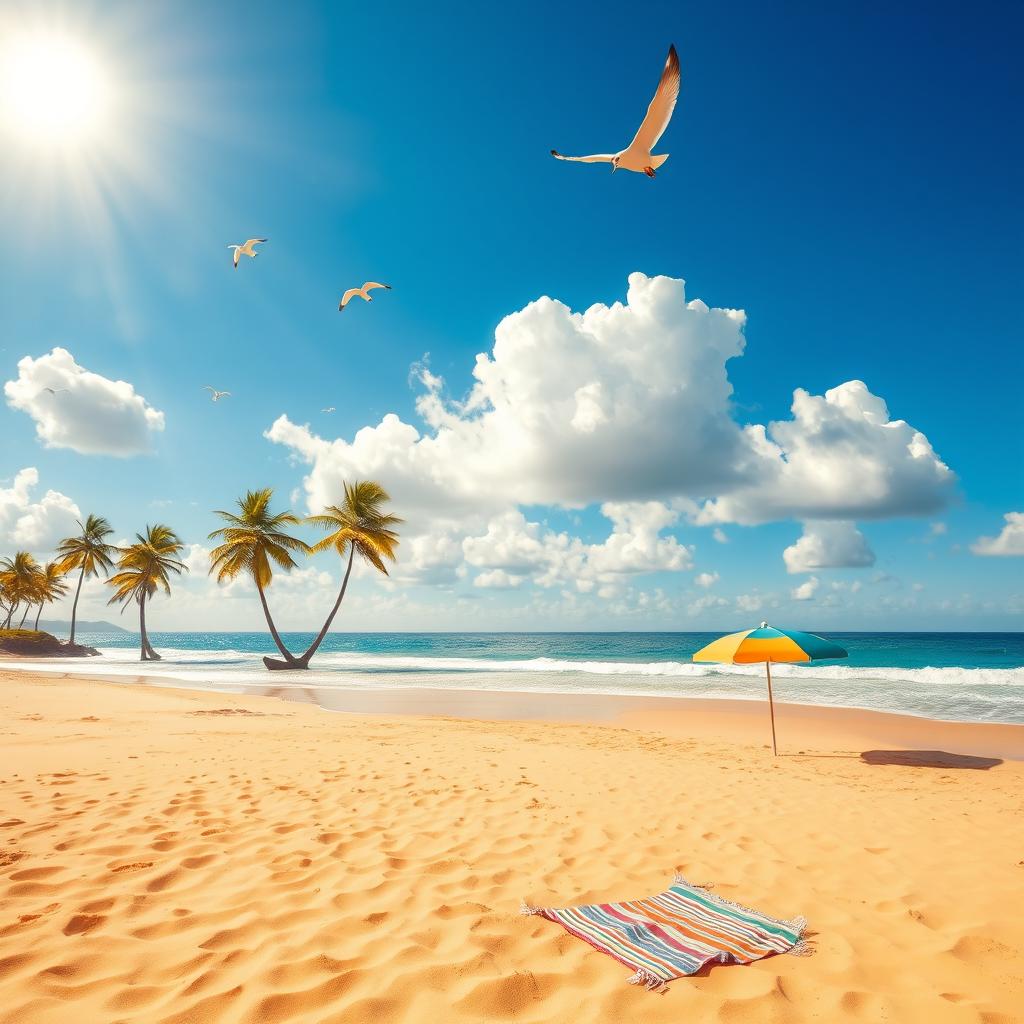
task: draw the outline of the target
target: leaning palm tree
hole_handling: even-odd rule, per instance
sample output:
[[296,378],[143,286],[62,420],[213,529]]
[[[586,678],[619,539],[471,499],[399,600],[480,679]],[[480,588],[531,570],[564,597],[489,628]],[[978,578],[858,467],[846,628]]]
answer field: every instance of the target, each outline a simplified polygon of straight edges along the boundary
[[320,632],[302,656],[290,663],[283,663],[264,658],[265,665],[270,669],[307,668],[311,659],[327,634],[345,596],[356,554],[383,574],[388,575],[385,559],[394,563],[399,539],[393,528],[404,522],[398,517],[384,512],[382,506],[391,498],[381,485],[370,480],[344,485],[345,496],[341,506],[329,506],[319,515],[309,517],[307,521],[330,532],[311,549],[314,553],[332,548],[347,562],[339,594]]
[[34,596],[38,606],[33,628],[38,632],[40,616],[44,606],[66,596],[69,588],[56,562],[49,562],[39,570],[35,583],[35,591]]
[[137,542],[120,550],[117,566],[118,571],[105,581],[114,588],[114,594],[107,604],[121,603],[124,608],[131,600],[138,604],[140,617],[140,660],[161,660],[150,644],[146,628],[145,610],[146,602],[160,589],[170,595],[170,574],[179,575],[188,568],[177,557],[183,550],[182,542],[170,527],[161,524],[146,527],[146,534],[136,534]]
[[38,574],[40,570],[37,561],[29,552],[19,551],[11,558],[4,559],[0,564],[0,583],[3,587],[7,612],[3,628],[11,627],[16,610],[24,603],[26,608],[21,621],[22,625],[32,604]]
[[117,548],[105,541],[113,531],[106,519],[95,515],[89,515],[84,523],[77,521],[81,532],[76,536],[67,538],[60,542],[57,549],[58,558],[57,565],[60,572],[66,574],[78,569],[79,577],[73,602],[70,633],[68,643],[74,645],[77,606],[84,578],[100,575],[101,570],[106,576],[112,567]]
[[287,663],[296,661],[283,642],[273,621],[265,592],[272,582],[274,565],[287,571],[297,567],[292,552],[309,552],[305,542],[287,533],[286,528],[300,524],[300,520],[289,511],[272,514],[269,508],[273,489],[267,488],[249,493],[236,501],[240,512],[216,511],[227,525],[210,533],[209,539],[222,539],[222,543],[211,552],[211,573],[216,570],[218,583],[232,580],[243,574],[251,577],[256,587],[272,638]]

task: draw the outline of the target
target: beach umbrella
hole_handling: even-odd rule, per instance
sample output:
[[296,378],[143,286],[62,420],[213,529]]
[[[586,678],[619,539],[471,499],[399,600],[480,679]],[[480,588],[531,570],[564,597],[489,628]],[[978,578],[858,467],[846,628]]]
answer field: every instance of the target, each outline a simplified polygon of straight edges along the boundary
[[828,640],[810,633],[779,629],[762,622],[759,627],[723,636],[700,650],[693,655],[692,661],[737,664],[765,663],[771,723],[773,754],[777,755],[770,663],[798,663],[821,659],[847,658],[847,651]]

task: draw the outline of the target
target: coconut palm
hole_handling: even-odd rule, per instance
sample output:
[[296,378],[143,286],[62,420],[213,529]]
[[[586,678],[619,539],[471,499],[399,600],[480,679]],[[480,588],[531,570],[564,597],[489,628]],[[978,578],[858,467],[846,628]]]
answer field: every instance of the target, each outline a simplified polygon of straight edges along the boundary
[[289,511],[272,514],[270,508],[273,489],[267,488],[250,492],[236,501],[240,512],[216,511],[227,525],[210,533],[209,539],[222,539],[222,543],[211,552],[211,574],[216,569],[218,582],[230,581],[243,574],[251,577],[256,587],[270,632],[279,651],[289,664],[296,659],[284,644],[273,621],[265,591],[271,585],[274,565],[287,571],[297,567],[292,552],[309,552],[305,542],[287,533],[286,528],[298,525],[301,521]]
[[65,596],[68,591],[68,585],[65,580],[64,574],[60,572],[58,564],[54,562],[49,562],[39,570],[35,582],[34,598],[38,606],[33,629],[38,631],[40,615],[45,605],[53,602]]
[[79,569],[79,576],[73,603],[70,632],[68,643],[74,645],[77,606],[84,579],[102,574],[107,575],[112,567],[117,548],[105,541],[113,531],[106,519],[95,515],[89,515],[83,524],[79,520],[80,534],[62,540],[57,549],[58,558],[57,567],[63,575]]
[[120,550],[117,566],[118,571],[105,581],[114,588],[114,594],[107,604],[121,603],[124,608],[131,601],[138,603],[140,618],[140,660],[161,660],[150,644],[146,628],[145,610],[146,602],[160,589],[170,595],[170,574],[179,575],[188,568],[177,557],[183,550],[182,542],[170,527],[161,524],[146,527],[146,534],[136,534],[137,542]]
[[283,664],[264,658],[267,668],[306,668],[328,631],[345,596],[356,555],[383,574],[388,575],[385,560],[395,562],[399,538],[393,528],[404,522],[398,517],[384,512],[382,506],[391,498],[381,485],[370,480],[344,485],[345,496],[341,506],[329,506],[319,515],[309,517],[307,521],[330,532],[311,549],[314,553],[332,548],[347,562],[339,594],[321,630],[305,653],[292,664]]
[[11,558],[7,558],[0,562],[0,584],[2,584],[7,613],[3,628],[12,627],[14,614],[23,602],[26,607],[21,621],[22,625],[32,604],[37,575],[40,570],[37,562],[30,552],[20,551]]

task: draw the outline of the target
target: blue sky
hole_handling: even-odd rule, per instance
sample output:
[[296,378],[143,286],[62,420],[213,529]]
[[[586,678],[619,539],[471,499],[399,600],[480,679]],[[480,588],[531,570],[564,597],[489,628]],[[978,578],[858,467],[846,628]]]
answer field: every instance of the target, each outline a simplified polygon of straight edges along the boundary
[[[281,503],[305,513],[342,471],[371,466],[410,522],[397,584],[360,583],[341,628],[726,628],[766,616],[807,628],[1018,628],[1024,607],[1019,558],[970,550],[1008,527],[1010,534],[987,551],[1019,551],[1019,532],[1003,518],[1023,509],[1019,12],[1006,5],[853,6],[646,4],[643,19],[624,18],[619,5],[393,5],[386,17],[350,4],[7,4],[0,18],[4,42],[41,30],[79,39],[109,81],[109,113],[94,135],[75,147],[31,146],[5,122],[0,273],[0,372],[19,385],[2,410],[0,527],[5,552],[33,536],[40,554],[69,507],[104,513],[124,537],[156,518],[200,546],[222,508],[247,487],[273,486]],[[443,396],[465,426],[475,413],[455,406],[472,388],[477,353],[491,353],[498,323],[544,295],[579,311],[626,300],[628,276],[637,272],[686,280],[686,299],[745,311],[744,354],[718,360],[733,391],[708,414],[744,426],[790,420],[794,389],[815,395],[862,380],[894,420],[906,420],[950,471],[938,484],[903,476],[864,440],[865,451],[843,438],[809,454],[808,472],[879,458],[892,492],[828,515],[805,494],[782,507],[763,485],[751,497],[744,518],[700,509],[736,488],[696,482],[668,453],[632,478],[637,461],[627,449],[609,449],[609,463],[571,495],[526,475],[499,498],[454,477],[445,486],[467,489],[446,515],[413,476],[390,470],[409,454],[382,451],[311,461],[309,446],[269,441],[264,435],[283,414],[305,437],[348,442],[390,412],[430,437],[435,432],[416,411],[423,381],[409,375],[427,354]],[[101,424],[111,409],[75,393],[74,420],[53,424],[49,447],[37,434],[38,419],[71,414],[34,397],[50,363],[18,370],[59,346],[91,374],[125,382],[164,418],[135,445],[151,451],[126,457],[75,450],[82,423]],[[554,162],[547,152],[615,151],[630,141],[673,41],[683,66],[678,110],[659,147],[673,155],[654,181],[605,167]],[[159,625],[259,627],[245,590],[220,601],[200,579],[155,614]],[[549,382],[592,371],[561,351],[556,317],[514,342],[535,350],[525,387],[542,406]],[[327,558],[275,594],[275,609],[292,626],[315,626],[336,566]],[[621,549],[581,550],[605,543],[614,525],[601,502],[659,503],[623,527]],[[804,534],[819,538],[834,565],[788,570],[782,553]],[[343,289],[372,277],[394,285],[338,317]],[[227,244],[254,235],[269,237],[258,259],[232,272]],[[708,418],[673,398],[665,430],[698,431]],[[215,406],[200,389],[205,383],[233,392]],[[121,422],[108,449],[132,448]],[[847,524],[821,541],[820,521]],[[855,467],[848,488],[868,494]]]

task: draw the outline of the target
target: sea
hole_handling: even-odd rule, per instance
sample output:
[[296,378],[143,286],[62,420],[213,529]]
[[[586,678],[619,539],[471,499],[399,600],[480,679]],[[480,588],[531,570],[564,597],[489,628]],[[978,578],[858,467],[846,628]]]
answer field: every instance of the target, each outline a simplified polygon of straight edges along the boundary
[[[252,632],[151,633],[149,638],[164,660],[141,665],[135,633],[84,633],[76,639],[101,651],[102,657],[74,663],[74,672],[135,681],[142,674],[159,684],[245,693],[265,686],[350,689],[415,687],[549,693],[573,693],[692,698],[765,699],[764,666],[693,664],[692,655],[720,634],[699,632],[329,633],[307,672],[269,674],[260,657],[277,653],[268,634]],[[1024,633],[828,633],[828,637],[848,650],[848,659],[771,667],[775,700],[813,705],[870,709],[952,721],[1024,723]],[[282,635],[291,650],[302,652],[313,634],[292,633]],[[54,671],[54,663],[24,661],[19,668]]]

